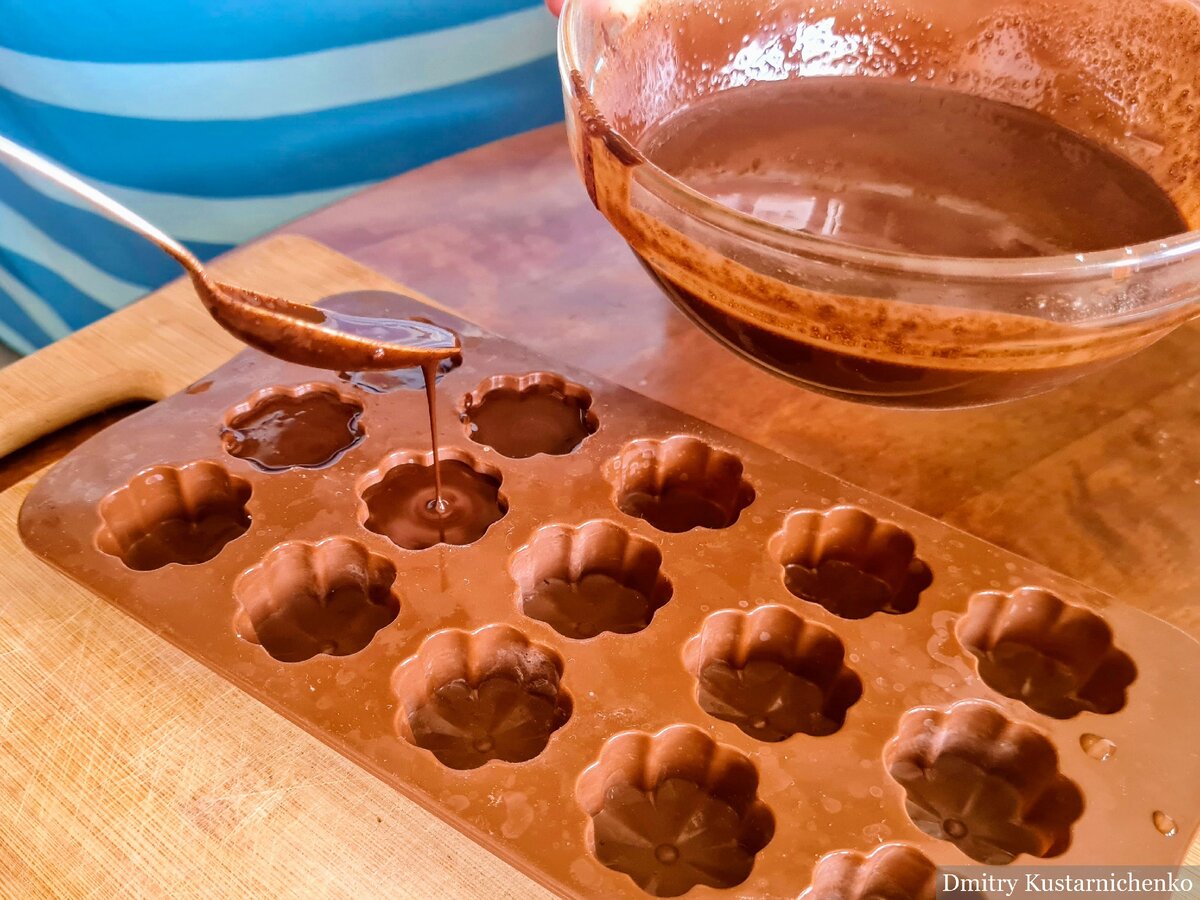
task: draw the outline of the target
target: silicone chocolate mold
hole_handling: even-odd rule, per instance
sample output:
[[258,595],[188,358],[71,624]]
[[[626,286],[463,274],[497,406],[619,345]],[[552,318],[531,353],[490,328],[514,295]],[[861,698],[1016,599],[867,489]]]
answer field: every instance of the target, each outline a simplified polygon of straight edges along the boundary
[[500,491],[502,476],[495,467],[479,463],[469,454],[456,449],[447,449],[439,460],[443,497],[447,500],[450,512],[444,516],[434,511],[436,495],[432,452],[400,451],[388,456],[378,468],[367,474],[362,483],[361,497],[365,511],[364,524],[370,530],[386,536],[398,546],[410,550],[421,550],[439,544],[465,545],[476,541],[508,511],[507,501]]
[[749,613],[731,610],[714,613],[706,619],[701,633],[691,640],[684,651],[687,668],[697,679],[696,699],[707,714],[735,723],[744,733],[763,741],[781,741],[799,732],[815,736],[830,735],[842,727],[847,711],[862,695],[862,681],[844,663],[844,646],[830,629],[808,622],[783,606],[763,606]]
[[[434,515],[428,407],[424,391],[340,383],[325,387],[361,405],[362,442],[320,468],[271,469],[227,453],[220,432],[227,413],[252,398],[325,381],[313,371],[247,352],[179,393],[103,431],[39,478],[20,512],[21,535],[32,550],[247,692],[305,729],[563,897],[792,900],[811,883],[809,898],[891,896],[888,886],[920,893],[926,866],[1048,857],[1064,865],[1107,865],[1115,858],[1168,867],[1182,864],[1200,820],[1200,725],[1187,705],[1200,691],[1197,643],[1165,624],[1032,563],[625,390],[437,313],[437,322],[463,335],[462,365],[443,375],[436,408],[445,486],[459,517]],[[513,459],[473,440],[453,412],[471,390],[524,373],[549,373],[587,392],[602,423],[569,453]],[[327,301],[342,312],[400,318],[429,313],[412,299],[372,292]],[[1088,703],[1074,719],[1045,715]],[[906,846],[860,857],[882,842]]]
[[342,656],[358,652],[367,645],[379,629],[395,620],[401,605],[392,590],[396,577],[396,568],[389,560],[367,550],[361,543],[345,538],[331,538],[315,544],[303,542],[286,543],[273,549],[264,560],[241,575],[234,586],[234,596],[240,608],[235,624],[238,635],[260,645],[275,658],[287,662],[303,661],[320,653]]
[[230,455],[251,461],[266,470],[280,470],[296,467],[318,468],[331,464],[343,453],[360,443],[366,433],[360,419],[364,405],[331,385],[309,383],[290,388],[276,387],[261,390],[226,413],[222,433],[225,449]]
[[758,774],[753,764],[739,752],[718,744],[693,726],[675,726],[652,735],[635,732],[620,734],[607,743],[598,761],[581,776],[577,789],[578,800],[590,817],[589,843],[598,861],[629,876],[642,890],[659,897],[676,897],[699,885],[727,888],[743,883],[751,871],[755,857],[774,835],[774,816],[757,797]]
[[506,457],[521,459],[541,454],[562,455],[571,452],[599,428],[599,420],[591,409],[592,399],[587,389],[549,372],[538,372],[518,377],[512,375],[492,376],[460,401],[460,417],[471,440],[489,447]]
[[814,869],[811,885],[801,896],[801,900],[935,900],[937,893],[936,866],[915,847],[900,843],[881,845],[868,855],[855,851],[841,851],[825,855]]
[[170,564],[197,565],[211,560],[231,541],[244,533],[251,523],[246,504],[251,494],[250,483],[231,474],[215,462],[201,461],[179,467],[155,466],[139,472],[128,484],[105,497],[98,506],[102,525],[96,536],[96,545],[101,551],[120,558],[132,570],[153,570]]
[[977,658],[979,675],[989,687],[1006,696],[1021,700],[1042,714],[1062,719],[1072,718],[1084,710],[1107,715],[1121,710],[1126,704],[1126,689],[1136,679],[1137,669],[1130,656],[1113,646],[1112,630],[1096,612],[1067,604],[1048,591],[1033,587],[1023,587],[1010,593],[982,592],[972,597],[966,612],[958,621],[954,630],[960,643]]
[[408,741],[433,753],[441,763],[453,769],[474,769],[490,761],[523,762],[541,754],[552,734],[570,719],[572,704],[569,694],[559,685],[564,665],[558,654],[543,645],[535,644],[514,628],[497,624],[472,633],[455,630],[442,631],[429,638],[414,657],[398,667],[393,682],[399,705],[396,721],[397,730]]
[[906,790],[908,815],[925,833],[952,842],[973,860],[990,865],[1006,864],[1022,853],[1043,858],[1061,855],[1071,843],[1071,826],[1083,812],[1083,796],[1076,784],[1059,772],[1057,752],[1046,736],[1031,726],[1009,720],[995,705],[981,701],[962,701],[944,711],[930,708],[910,710],[902,719],[896,736],[885,749],[885,762],[892,777]]
[[641,440],[630,443],[608,467],[608,475],[615,488],[614,502],[623,513],[645,520],[661,531],[678,534],[696,528],[724,529],[734,525],[741,513],[755,498],[754,488],[743,478],[743,464],[736,456],[692,437],[678,435],[665,440]]
[[518,601],[526,616],[545,622],[565,637],[584,640],[608,631],[626,635],[647,628],[656,612],[672,597],[672,585],[662,571],[662,554],[654,544],[609,521],[592,521],[580,526],[549,526],[538,531],[530,543],[516,553],[510,568],[518,590]]
[[893,523],[880,520],[863,510],[852,507],[837,507],[823,513],[811,510],[799,510],[788,516],[781,531],[772,538],[770,549],[773,558],[783,566],[785,586],[796,596],[820,604],[834,614],[847,619],[861,619],[879,612],[898,614],[911,612],[916,606],[920,595],[932,582],[932,574],[927,564],[915,556],[915,542],[909,533]]

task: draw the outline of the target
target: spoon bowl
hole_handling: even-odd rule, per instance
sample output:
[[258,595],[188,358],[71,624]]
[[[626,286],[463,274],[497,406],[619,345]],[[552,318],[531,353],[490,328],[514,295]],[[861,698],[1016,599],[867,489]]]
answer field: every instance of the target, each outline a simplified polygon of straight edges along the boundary
[[460,353],[460,342],[456,334],[426,322],[352,316],[328,311],[213,280],[196,256],[174,239],[121,204],[41,156],[0,135],[0,158],[33,171],[88,203],[103,214],[153,243],[183,266],[202,304],[221,327],[244,343],[267,354],[295,364],[340,371],[390,370],[429,366]]

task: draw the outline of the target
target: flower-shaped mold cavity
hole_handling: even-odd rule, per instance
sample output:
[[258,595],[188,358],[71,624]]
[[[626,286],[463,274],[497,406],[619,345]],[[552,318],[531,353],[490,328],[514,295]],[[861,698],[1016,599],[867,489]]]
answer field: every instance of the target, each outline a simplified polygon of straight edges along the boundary
[[646,629],[656,612],[672,598],[672,585],[662,571],[662,554],[655,544],[610,521],[592,521],[578,527],[558,525],[543,528],[514,555],[510,571],[517,585],[517,597],[525,614],[548,624],[565,637],[584,640],[608,631],[626,635]]
[[96,536],[96,546],[103,552],[119,558],[128,568],[140,571],[157,569],[169,564],[196,565],[210,561],[231,541],[245,533],[251,524],[246,506],[251,494],[251,485],[212,461],[199,461],[179,467],[162,465],[148,468],[135,475],[128,484],[107,495],[99,504],[100,528]]
[[622,513],[643,519],[661,532],[680,533],[696,528],[723,529],[735,524],[741,513],[755,498],[755,490],[743,477],[743,464],[738,457],[691,436],[677,435],[665,440],[641,439],[628,444],[606,468],[606,473],[615,490],[614,501]]
[[487,379],[460,402],[460,417],[471,440],[489,447],[509,458],[523,459],[540,454],[553,455],[568,455],[599,428],[599,420],[591,410],[592,396],[584,387],[547,372],[538,372],[523,376],[503,375]]
[[1113,646],[1113,634],[1107,623],[1095,612],[1065,603],[1047,590],[1025,586],[1010,593],[986,592],[973,596],[964,615],[958,621],[954,630],[961,645],[976,657],[979,676],[992,689],[1005,696],[1022,701],[1036,711],[1058,719],[1068,719],[1084,711],[1105,714],[1115,713],[1126,705],[1126,689],[1136,679],[1137,669],[1131,657]]
[[363,440],[365,431],[360,420],[364,408],[361,402],[326,384],[312,383],[293,387],[273,387],[259,391],[226,413],[221,436],[226,451],[233,456],[248,460],[264,471],[278,471],[296,467],[317,468],[331,464]]
[[972,700],[958,702],[947,709],[919,708],[908,711],[901,719],[897,733],[884,750],[884,762],[890,774],[906,791],[908,815],[923,832],[955,844],[966,856],[988,865],[1006,864],[1022,853],[1042,858],[1058,856],[1070,846],[1072,824],[1083,814],[1083,795],[1075,783],[1059,772],[1057,751],[1045,735],[1031,726],[1009,720],[999,708],[989,702]]
[[774,818],[769,808],[757,798],[758,773],[753,763],[737,750],[717,743],[697,727],[678,725],[652,735],[641,732],[625,732],[607,741],[598,760],[579,777],[576,797],[591,819],[588,830],[589,846],[596,859],[609,868],[627,875],[644,891],[658,897],[680,896],[698,884],[721,889],[737,886],[749,876],[756,856],[774,836]]
[[862,680],[844,664],[844,644],[830,629],[808,621],[782,606],[762,606],[748,613],[732,610],[717,611],[706,619],[700,633],[684,647],[685,666],[697,679],[697,702],[708,714],[736,725],[747,735],[768,742],[781,741],[799,732],[820,737],[841,729],[848,709],[862,696]]
[[339,537],[315,543],[291,542],[277,546],[257,565],[243,573],[234,584],[234,595],[240,608],[235,624],[239,636],[261,645],[273,658],[286,662],[304,661],[320,653],[336,656],[346,656],[364,649],[378,631],[397,617],[401,605],[392,590],[396,577],[395,565],[353,540]]
[[545,748],[552,734],[567,722],[572,712],[572,700],[561,684],[563,666],[561,657],[548,647],[534,642],[509,625],[492,625],[471,633],[459,630],[440,631],[426,640],[416,655],[402,664],[393,675],[393,687],[398,697],[397,730],[406,741],[431,752],[446,767],[461,770],[474,769],[494,759],[517,764],[534,758]]
[[814,869],[810,887],[801,895],[800,900],[935,900],[937,892],[937,867],[915,847],[901,843],[881,845],[868,855],[855,851],[840,851],[827,854],[821,858]]
[[781,530],[772,537],[769,547],[772,557],[782,565],[785,585],[794,596],[819,604],[837,616],[848,619],[862,619],[876,613],[901,614],[915,610],[920,594],[932,583],[932,574],[927,564],[915,556],[915,542],[909,533],[893,523],[880,520],[856,507],[835,507],[823,513],[811,510],[797,510],[787,517]]
[[432,452],[399,451],[386,457],[379,467],[365,475],[361,483],[365,527],[388,538],[403,549],[420,550],[440,544],[463,545],[473,543],[506,514],[509,502],[500,492],[502,476],[498,469],[478,462],[467,453],[451,448],[440,452],[439,467],[442,479],[442,497],[446,504],[446,512],[436,510],[436,492]]

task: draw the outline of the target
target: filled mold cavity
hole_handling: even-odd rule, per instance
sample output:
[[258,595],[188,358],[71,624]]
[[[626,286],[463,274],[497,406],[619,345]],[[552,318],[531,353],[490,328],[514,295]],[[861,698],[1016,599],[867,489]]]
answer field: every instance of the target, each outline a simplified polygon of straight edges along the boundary
[[1066,603],[1050,592],[1036,587],[1023,587],[1009,593],[985,592],[972,596],[965,614],[956,622],[955,633],[961,645],[975,657],[979,677],[992,689],[1007,697],[1020,700],[1039,713],[1058,719],[1069,719],[1083,712],[1112,714],[1125,707],[1127,690],[1138,674],[1132,658],[1114,646],[1112,629],[1096,612]]
[[718,743],[694,726],[674,725],[654,735],[641,732],[624,732],[607,741],[597,761],[580,776],[575,794],[589,817],[588,838],[590,851],[600,863],[631,878],[644,892],[657,897],[677,897],[699,885],[720,889],[736,887],[750,875],[756,856],[774,836],[775,821],[772,812],[757,796],[759,776],[755,764],[737,750]]
[[504,375],[488,378],[460,402],[460,418],[471,440],[510,458],[522,459],[538,455],[567,455],[599,428],[598,418],[591,409],[592,397],[586,388],[549,372],[538,372],[522,376]]
[[470,454],[451,448],[441,451],[438,463],[442,481],[443,508],[437,507],[433,452],[399,451],[388,456],[379,467],[366,475],[361,482],[362,520],[366,528],[388,538],[399,547],[410,550],[422,550],[439,544],[466,545],[478,540],[508,512],[508,501],[501,492],[502,475],[496,468],[476,461]]
[[866,618],[876,613],[903,614],[915,610],[921,593],[933,582],[930,567],[915,555],[915,543],[911,535],[896,524],[879,519],[858,508],[845,506],[822,511],[798,510],[788,515],[781,530],[773,536],[768,546],[772,558],[782,566],[785,586],[795,597],[817,603],[838,617],[855,620]]
[[723,529],[735,524],[743,510],[753,502],[756,492],[743,475],[743,464],[737,456],[691,436],[677,435],[664,440],[641,439],[630,443],[606,467],[606,474],[614,488],[614,503],[621,512],[646,521],[658,530],[669,533],[682,533],[696,528]]
[[684,648],[685,665],[697,680],[696,700],[708,715],[733,723],[747,735],[765,742],[779,742],[799,733],[815,736],[831,735],[843,727],[848,709],[862,697],[862,680],[844,664],[845,648],[836,634],[821,625],[807,621],[783,606],[762,606],[748,613],[727,609],[708,616],[700,632]]
[[572,699],[562,685],[563,661],[551,648],[533,642],[511,626],[492,625],[473,632],[448,630],[436,633],[424,642],[416,655],[399,666],[391,679],[398,700],[397,731],[406,741],[432,753],[443,765],[456,770],[475,769],[493,760],[517,764],[534,758],[544,750],[553,734],[567,722],[572,712]]
[[247,505],[251,495],[251,485],[212,461],[198,461],[178,467],[166,465],[150,467],[136,474],[128,484],[114,491],[101,500],[98,510],[101,524],[95,540],[98,549],[121,560],[129,569],[148,572],[171,564],[196,565],[208,562],[217,556],[226,545],[246,532],[251,525]]
[[335,537],[315,543],[291,542],[277,546],[258,564],[242,574],[235,583],[234,596],[240,608],[234,626],[240,637],[261,645],[273,658],[285,662],[301,662],[322,653],[334,656],[346,656],[364,649],[379,630],[396,619],[401,605],[393,590],[397,572],[394,564],[351,539]]
[[656,612],[671,599],[673,587],[662,571],[662,554],[656,545],[610,521],[593,521],[577,527],[558,525],[544,527],[514,555],[510,570],[517,587],[518,602],[525,615],[548,624],[565,637],[583,641],[603,633],[632,634],[648,627]]
[[800,896],[800,900],[935,900],[937,893],[937,867],[920,850],[910,845],[900,842],[880,845],[868,855],[855,851],[839,851],[823,855],[814,868],[810,886]]
[[989,865],[1005,865],[1021,854],[1047,859],[1064,853],[1070,845],[1072,824],[1083,814],[1084,797],[1077,785],[1059,771],[1057,752],[1047,736],[1030,725],[1011,721],[994,703],[972,700],[958,702],[946,709],[924,708],[910,709],[901,719],[897,733],[884,750],[884,763],[890,775],[905,789],[907,814],[924,833],[952,843],[972,860]]
[[272,387],[257,392],[225,414],[221,437],[224,446],[229,455],[249,461],[264,471],[280,471],[293,468],[319,468],[333,464],[346,452],[359,444],[366,435],[361,419],[364,409],[361,402],[326,384],[313,383],[292,387]]

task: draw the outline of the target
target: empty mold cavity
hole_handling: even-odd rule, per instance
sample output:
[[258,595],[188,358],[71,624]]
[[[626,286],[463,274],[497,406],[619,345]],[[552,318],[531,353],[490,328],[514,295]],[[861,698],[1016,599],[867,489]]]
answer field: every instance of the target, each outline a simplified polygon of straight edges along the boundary
[[389,560],[371,552],[355,540],[337,537],[316,543],[292,542],[277,546],[257,565],[243,573],[234,584],[234,595],[240,609],[234,624],[240,637],[261,645],[272,657],[285,662],[299,662],[323,653],[333,656],[346,656],[364,649],[376,633],[396,618],[401,605],[392,590],[397,570]]
[[567,722],[572,712],[572,699],[562,686],[563,663],[561,657],[550,648],[532,641],[511,626],[492,625],[471,633],[459,630],[439,631],[424,642],[416,655],[402,664],[393,675],[393,687],[400,703],[395,725],[403,739],[430,752],[445,766],[459,770],[475,769],[494,759],[516,764],[534,758],[544,750],[552,734]]
[[759,777],[755,765],[737,750],[720,744],[694,726],[678,725],[653,735],[627,731],[606,742],[598,760],[579,777],[576,797],[589,816],[588,847],[600,863],[631,878],[646,893],[660,897],[678,897],[699,884],[724,890],[742,883],[750,874],[756,856],[774,835],[774,816],[757,795]]
[[915,610],[920,594],[932,583],[932,574],[927,564],[915,556],[915,542],[909,533],[893,523],[879,519],[856,507],[836,507],[827,511],[801,510],[791,513],[769,544],[770,555],[783,567],[784,584],[792,594],[802,599],[819,604],[832,613],[845,619],[861,619],[877,613],[902,614]]
[[656,545],[609,521],[592,521],[578,527],[555,525],[538,530],[530,543],[515,553],[510,571],[517,585],[517,598],[525,615],[546,623],[566,637],[583,641],[605,632],[628,634],[646,629],[655,614],[672,596],[672,585],[662,571],[662,555]]
[[810,887],[801,895],[800,900],[935,900],[937,893],[937,867],[921,851],[903,842],[880,845],[868,855],[855,851],[840,851],[827,854],[820,859],[814,869]]
[[399,451],[390,455],[362,480],[361,497],[365,511],[364,527],[388,538],[400,548],[419,551],[439,544],[467,545],[481,538],[508,510],[508,501],[500,492],[502,476],[498,469],[478,462],[467,453],[452,448],[441,451],[439,463],[445,512],[437,509],[432,452]]
[[97,547],[103,552],[118,558],[129,568],[140,571],[154,570],[170,564],[195,565],[210,561],[230,542],[245,533],[251,524],[246,505],[251,495],[251,485],[214,462],[200,461],[177,467],[164,465],[148,468],[135,475],[128,484],[107,495],[99,504],[100,528],[96,536]]
[[333,386],[316,383],[287,388],[274,387],[261,390],[227,412],[221,435],[225,449],[230,455],[247,460],[266,471],[278,471],[296,467],[317,468],[333,464],[347,451],[362,441],[366,433],[360,420],[364,408],[361,402],[344,394]]
[[819,736],[832,734],[843,726],[847,711],[862,696],[862,680],[844,664],[844,644],[830,629],[808,621],[782,606],[764,606],[747,613],[729,609],[712,614],[705,621],[700,633],[684,647],[685,666],[697,679],[697,702],[708,714],[736,725],[747,735],[766,742],[782,741],[797,733]]
[[954,843],[966,856],[988,865],[1006,864],[1022,853],[1041,858],[1056,857],[1070,846],[1072,825],[1082,814],[1084,802],[1080,789],[1059,771],[1057,752],[1048,738],[1034,727],[1010,720],[995,704],[975,700],[958,702],[945,710],[926,708],[911,709],[902,717],[897,733],[884,750],[884,762],[891,776],[905,789],[907,813],[924,833]]
[[697,528],[722,529],[734,525],[743,510],[753,502],[756,491],[743,477],[743,464],[738,457],[694,437],[678,435],[664,440],[642,439],[628,444],[606,468],[606,473],[615,490],[613,500],[622,513],[645,520],[661,532],[680,533]]
[[955,631],[960,644],[975,657],[980,678],[992,689],[1005,696],[1025,702],[1031,709],[1058,719],[1069,719],[1085,711],[1101,714],[1112,714],[1125,707],[1127,687],[1136,679],[1137,669],[1131,658],[1113,645],[1113,634],[1107,623],[1093,611],[1065,603],[1047,590],[1025,586],[1010,593],[986,592],[972,596],[965,614],[956,622]]
[[584,387],[547,372],[538,372],[523,376],[503,375],[487,379],[463,399],[460,406],[460,417],[471,440],[491,448],[506,457],[521,459],[541,454],[552,455],[568,455],[599,428],[599,421],[591,409],[592,397]]

